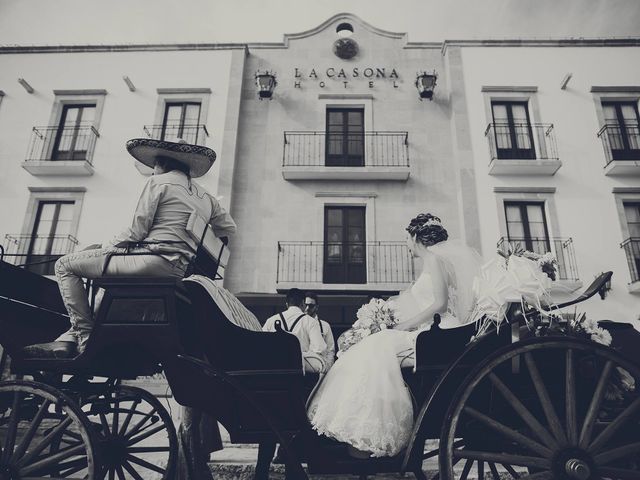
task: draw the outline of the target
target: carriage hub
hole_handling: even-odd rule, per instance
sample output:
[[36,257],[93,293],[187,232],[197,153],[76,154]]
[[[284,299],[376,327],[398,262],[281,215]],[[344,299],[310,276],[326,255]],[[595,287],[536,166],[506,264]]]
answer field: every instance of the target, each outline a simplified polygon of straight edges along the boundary
[[18,473],[11,465],[3,464],[5,465],[0,465],[0,480],[17,480],[20,478]]
[[591,457],[583,450],[575,448],[571,448],[563,451],[558,454],[554,460],[553,465],[553,469],[556,474],[557,478],[561,478],[571,480],[590,480],[594,469]]

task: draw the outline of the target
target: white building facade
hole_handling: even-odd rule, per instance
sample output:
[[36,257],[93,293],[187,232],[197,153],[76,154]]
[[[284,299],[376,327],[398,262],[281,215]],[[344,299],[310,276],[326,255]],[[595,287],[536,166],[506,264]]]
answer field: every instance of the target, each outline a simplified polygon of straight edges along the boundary
[[[640,142],[638,111],[640,95],[640,40],[488,41],[409,42],[405,34],[383,31],[350,14],[339,14],[310,31],[286,36],[280,44],[228,44],[0,47],[0,237],[11,262],[32,263],[107,239],[128,223],[148,171],[138,169],[123,148],[132,137],[179,138],[213,147],[219,160],[200,183],[219,196],[238,223],[239,231],[231,243],[232,259],[224,274],[226,287],[239,295],[262,320],[282,305],[278,293],[294,286],[319,293],[325,318],[343,328],[353,321],[356,309],[371,295],[387,295],[408,287],[416,270],[406,249],[404,228],[418,212],[439,214],[452,237],[462,239],[490,259],[498,242],[516,242],[533,251],[552,251],[559,259],[559,281],[565,290],[578,291],[602,271],[614,270],[612,288],[605,302],[593,301],[583,307],[592,317],[635,322],[640,312]],[[259,97],[255,74],[274,74],[277,81],[271,99]],[[433,73],[438,75],[431,100],[418,94]],[[50,273],[40,264],[34,271]]]

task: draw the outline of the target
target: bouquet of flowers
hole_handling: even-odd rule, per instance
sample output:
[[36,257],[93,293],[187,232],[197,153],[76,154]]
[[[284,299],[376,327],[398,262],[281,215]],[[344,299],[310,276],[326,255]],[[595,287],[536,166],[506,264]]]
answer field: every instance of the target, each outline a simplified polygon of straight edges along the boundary
[[338,357],[343,353],[366,337],[372,334],[388,328],[392,328],[397,322],[392,309],[386,301],[377,298],[373,298],[359,309],[357,313],[357,319],[354,323],[351,329],[344,332],[338,339]]

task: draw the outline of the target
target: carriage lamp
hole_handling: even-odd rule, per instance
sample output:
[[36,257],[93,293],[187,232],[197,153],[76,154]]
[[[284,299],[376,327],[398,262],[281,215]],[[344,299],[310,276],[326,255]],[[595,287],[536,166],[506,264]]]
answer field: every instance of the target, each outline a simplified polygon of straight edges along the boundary
[[426,98],[432,100],[434,91],[436,86],[437,74],[435,70],[430,73],[425,72],[427,71],[418,72],[415,84],[419,94],[421,100]]
[[255,74],[255,79],[258,90],[259,99],[261,100],[266,98],[271,99],[275,88],[277,85],[276,74],[267,70],[263,71],[258,70]]
[[[606,297],[607,293],[611,290],[611,278],[609,278],[606,283],[602,286],[598,292],[603,301]],[[603,276],[604,273],[599,274]]]

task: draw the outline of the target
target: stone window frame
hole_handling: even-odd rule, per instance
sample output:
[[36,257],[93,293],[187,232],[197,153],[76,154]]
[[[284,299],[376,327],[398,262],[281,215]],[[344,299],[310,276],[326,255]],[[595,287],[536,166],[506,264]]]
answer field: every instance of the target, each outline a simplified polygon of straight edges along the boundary
[[40,202],[45,201],[74,201],[74,209],[73,220],[68,234],[76,238],[77,235],[82,208],[86,191],[86,187],[28,187],[30,194],[25,214],[21,231],[23,235],[31,235],[34,227]]
[[373,242],[377,241],[375,220],[376,216],[375,211],[375,201],[377,194],[373,192],[354,193],[348,192],[317,192],[315,195],[316,200],[315,211],[312,233],[312,238],[324,240],[324,214],[326,206],[344,207],[349,206],[365,207],[365,229],[367,242]]
[[551,238],[562,237],[555,199],[556,187],[494,187],[498,216],[498,220],[500,237],[507,237],[507,226],[505,208],[505,202],[513,201],[516,202],[534,202],[543,203],[549,236]]
[[604,111],[602,107],[602,102],[607,101],[636,102],[640,110],[640,86],[592,86],[590,90],[592,94],[595,107],[595,111],[599,130],[605,123]]
[[[106,96],[108,92],[104,89],[85,89],[61,90],[57,89],[53,91],[55,97],[49,119],[48,126],[55,127],[59,127],[65,105],[78,105],[90,103],[96,103],[95,114],[92,127],[99,133],[101,120]],[[52,157],[55,142],[50,142],[46,154],[47,160]]]
[[157,99],[153,125],[162,125],[164,118],[167,103],[180,102],[200,102],[200,115],[199,124],[205,125],[208,118],[209,106],[210,99],[212,91],[209,87],[203,88],[158,88],[157,91],[158,98]]
[[621,242],[623,242],[630,237],[625,211],[624,206],[624,202],[629,202],[640,203],[640,187],[614,187],[612,191],[616,206],[616,210],[621,230],[622,237]]

